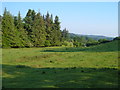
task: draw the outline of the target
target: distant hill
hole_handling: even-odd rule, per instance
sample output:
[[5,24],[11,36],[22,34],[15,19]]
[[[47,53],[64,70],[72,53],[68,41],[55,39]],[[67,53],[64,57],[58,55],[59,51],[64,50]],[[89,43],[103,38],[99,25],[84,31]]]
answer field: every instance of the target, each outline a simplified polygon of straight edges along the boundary
[[113,37],[109,37],[98,35],[83,35],[79,34],[69,33],[70,35],[70,37],[81,36],[83,36],[94,39],[94,40],[105,39],[109,40],[113,40]]
[[101,51],[105,52],[112,51],[119,51],[118,47],[118,43],[120,43],[120,40],[113,40],[113,41],[106,43],[93,46],[89,47],[88,47],[87,51]]

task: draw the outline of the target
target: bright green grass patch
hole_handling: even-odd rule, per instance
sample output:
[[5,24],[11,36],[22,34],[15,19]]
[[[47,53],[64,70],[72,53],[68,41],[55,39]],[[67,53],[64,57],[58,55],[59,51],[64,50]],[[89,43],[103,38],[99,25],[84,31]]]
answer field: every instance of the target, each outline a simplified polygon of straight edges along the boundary
[[[107,44],[102,44],[98,46],[83,48],[58,47],[40,48],[31,48],[11,49],[3,49],[2,51],[3,59],[2,57],[3,73],[3,87],[10,88],[114,88],[118,87],[118,73],[117,75],[118,69],[118,58],[117,43],[115,40],[114,42],[106,43]],[[114,50],[109,48],[106,48],[107,46],[110,47],[114,46]]]

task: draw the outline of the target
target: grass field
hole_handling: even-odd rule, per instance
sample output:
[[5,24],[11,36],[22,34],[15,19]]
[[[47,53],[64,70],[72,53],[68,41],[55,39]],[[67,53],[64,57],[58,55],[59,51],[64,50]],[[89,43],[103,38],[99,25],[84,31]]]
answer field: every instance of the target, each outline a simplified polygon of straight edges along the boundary
[[90,47],[79,48],[71,47],[57,47],[37,48],[30,48],[10,49],[2,49],[2,66],[3,70],[2,72],[3,84],[3,88],[117,88],[118,86],[118,43],[117,41],[113,41],[108,43]]

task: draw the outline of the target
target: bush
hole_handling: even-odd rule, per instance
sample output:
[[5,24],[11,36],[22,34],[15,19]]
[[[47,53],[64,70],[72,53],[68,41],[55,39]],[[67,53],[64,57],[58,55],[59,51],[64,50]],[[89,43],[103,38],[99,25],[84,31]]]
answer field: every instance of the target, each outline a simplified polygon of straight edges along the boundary
[[120,40],[120,35],[119,37],[116,37],[112,40]]
[[71,42],[69,42],[69,46],[72,47],[73,47],[73,43]]
[[51,45],[49,40],[46,40],[44,45],[46,46],[44,47],[49,47]]
[[99,39],[98,42],[101,43],[105,43],[110,42],[110,40],[104,39]]
[[82,43],[78,42],[75,42],[73,43],[74,47],[78,47],[82,46]]
[[65,46],[73,47],[73,43],[71,42],[65,41],[61,44]]
[[90,42],[92,43],[87,43],[86,46],[90,46],[97,45],[100,43],[98,42]]

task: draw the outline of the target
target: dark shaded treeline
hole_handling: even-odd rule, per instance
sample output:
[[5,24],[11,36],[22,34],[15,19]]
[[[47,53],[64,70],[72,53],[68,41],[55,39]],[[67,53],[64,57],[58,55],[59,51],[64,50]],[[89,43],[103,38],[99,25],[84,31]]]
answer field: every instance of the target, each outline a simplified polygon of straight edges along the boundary
[[22,20],[20,12],[18,12],[18,16],[12,16],[10,12],[6,10],[6,8],[5,7],[4,13],[2,17],[2,46],[3,48],[7,48],[12,47],[12,48],[27,47],[34,47],[51,46],[60,46],[65,39],[66,41],[68,31],[66,29],[62,30],[64,31],[60,30],[60,26],[59,17],[57,16],[56,15],[54,20],[53,21],[53,17],[52,13],[51,16],[47,11],[47,15],[41,15],[41,14],[39,11],[38,13],[33,10],[29,9],[25,17]]

